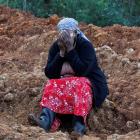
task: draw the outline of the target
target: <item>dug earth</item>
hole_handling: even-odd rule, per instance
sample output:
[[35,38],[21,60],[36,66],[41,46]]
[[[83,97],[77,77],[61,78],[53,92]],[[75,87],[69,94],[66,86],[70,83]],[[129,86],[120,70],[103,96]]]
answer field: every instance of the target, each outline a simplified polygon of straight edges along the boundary
[[[69,134],[61,130],[54,133],[47,133],[42,129],[38,127],[29,126],[27,119],[28,113],[34,112],[37,116],[39,113],[39,103],[41,98],[43,86],[47,79],[44,74],[44,67],[47,61],[48,49],[57,36],[56,25],[60,18],[56,15],[46,19],[37,18],[30,14],[0,6],[0,140],[47,140],[69,140],[70,138]],[[115,25],[108,27],[101,28],[91,24],[88,25],[81,23],[80,28],[88,37],[93,43],[96,50],[98,61],[107,77],[110,93],[107,99],[102,106],[97,112],[93,111],[90,113],[87,121],[89,130],[86,135],[78,140],[140,140],[140,27],[128,27],[119,25]]]

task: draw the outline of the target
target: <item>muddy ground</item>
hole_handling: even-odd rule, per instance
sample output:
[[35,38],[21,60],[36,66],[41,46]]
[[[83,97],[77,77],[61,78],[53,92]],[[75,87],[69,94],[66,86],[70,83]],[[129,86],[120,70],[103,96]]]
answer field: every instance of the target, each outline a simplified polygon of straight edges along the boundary
[[[34,112],[38,116],[40,109],[39,106],[39,100],[40,102],[43,86],[47,79],[44,74],[44,69],[47,59],[48,51],[52,43],[57,37],[56,25],[60,19],[55,15],[47,19],[43,19],[37,18],[30,14],[7,8],[0,6],[0,140],[31,140],[35,139],[40,140],[50,139],[63,140],[69,140],[69,133],[60,131],[55,133],[46,133],[41,128],[30,126],[27,120],[28,113]],[[92,111],[89,116],[88,121],[88,133],[80,140],[98,140],[102,139],[115,140],[136,140],[140,139],[140,27],[129,27],[118,25],[113,25],[115,26],[101,28],[91,24],[87,25],[81,22],[80,26],[81,30],[86,34],[93,43],[97,54],[98,60],[108,79],[110,94],[100,110],[96,112]]]

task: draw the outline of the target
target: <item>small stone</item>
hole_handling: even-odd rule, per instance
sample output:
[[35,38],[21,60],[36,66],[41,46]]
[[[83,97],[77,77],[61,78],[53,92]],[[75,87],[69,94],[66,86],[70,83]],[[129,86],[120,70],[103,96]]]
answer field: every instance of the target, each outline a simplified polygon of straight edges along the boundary
[[122,61],[123,64],[129,64],[130,62],[131,61],[127,58],[123,58]]
[[3,89],[4,87],[4,83],[2,79],[0,82],[0,89]]
[[138,69],[140,69],[140,61],[137,65]]
[[0,22],[6,22],[8,20],[8,16],[4,14],[1,14],[0,17]]
[[129,128],[134,128],[135,126],[134,122],[130,121],[127,121],[126,126]]
[[137,124],[138,128],[139,130],[140,128],[140,122],[139,120]]
[[37,88],[32,88],[30,92],[29,93],[30,96],[35,97],[38,95],[39,91],[39,89]]
[[14,95],[11,93],[9,93],[4,96],[4,101],[10,102],[11,101],[14,99]]
[[134,50],[133,48],[129,48],[128,50],[127,48],[127,53],[130,54],[135,51]]
[[0,80],[5,80],[7,78],[4,76],[0,76]]

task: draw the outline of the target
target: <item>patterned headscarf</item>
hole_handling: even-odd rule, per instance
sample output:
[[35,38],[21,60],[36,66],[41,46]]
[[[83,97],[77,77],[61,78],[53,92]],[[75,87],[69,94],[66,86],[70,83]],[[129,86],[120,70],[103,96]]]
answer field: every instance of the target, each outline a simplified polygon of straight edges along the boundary
[[79,28],[78,25],[78,21],[74,20],[76,19],[70,18],[65,18],[61,20],[60,20],[58,24],[57,25],[58,32],[59,30],[60,32],[64,30],[68,30],[66,29],[70,30],[78,32],[76,33],[79,34],[84,38],[89,41],[89,40]]

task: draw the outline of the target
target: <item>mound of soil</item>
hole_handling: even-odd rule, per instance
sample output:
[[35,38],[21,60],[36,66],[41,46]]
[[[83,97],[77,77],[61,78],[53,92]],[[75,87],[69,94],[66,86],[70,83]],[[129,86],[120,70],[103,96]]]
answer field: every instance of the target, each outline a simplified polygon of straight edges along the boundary
[[[55,15],[47,19],[37,18],[30,14],[4,7],[0,6],[0,139],[10,140],[13,139],[22,139],[20,140],[35,139],[41,140],[48,139],[57,139],[66,140],[70,139],[68,134],[60,132],[52,133],[46,133],[41,129],[37,127],[33,127],[28,124],[27,117],[28,113],[34,112],[37,116],[40,110],[39,107],[39,103],[41,98],[43,86],[47,79],[44,74],[44,67],[46,63],[49,49],[54,40],[56,40],[57,36],[56,25],[60,19],[57,15]],[[88,37],[93,43],[96,50],[99,63],[100,64],[108,79],[110,94],[100,110],[96,112],[92,110],[89,116],[88,121],[89,130],[88,135],[79,139],[88,140],[95,140],[106,139],[111,140],[132,139],[136,140],[140,139],[140,27],[129,27],[118,25],[113,25],[115,26],[101,28],[91,24],[88,25],[80,23],[80,28]]]

